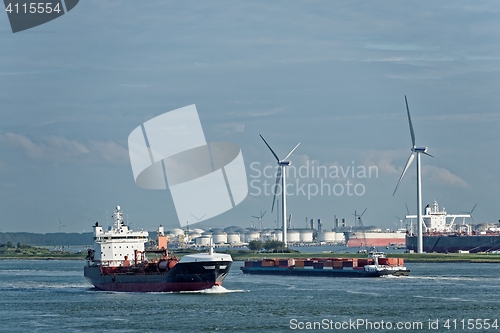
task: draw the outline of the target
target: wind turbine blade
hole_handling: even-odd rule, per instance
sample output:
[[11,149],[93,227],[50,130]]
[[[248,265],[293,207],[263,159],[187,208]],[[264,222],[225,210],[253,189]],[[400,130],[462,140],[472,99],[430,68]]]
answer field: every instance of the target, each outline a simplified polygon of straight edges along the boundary
[[270,146],[263,137],[263,136],[259,134],[259,135],[270,150],[278,162],[280,161],[278,157],[275,152],[274,152]]
[[396,187],[393,193],[393,197],[394,196],[400,183],[403,178],[409,167],[413,161],[414,159],[414,155],[413,151],[409,158],[405,167],[400,177]]
[[397,221],[401,221],[402,219],[395,215],[393,216],[399,220]]
[[424,154],[433,158],[434,158],[434,156],[426,152],[423,152],[423,154]]
[[279,167],[277,174],[276,181],[274,189],[274,193],[272,207],[271,213],[272,211],[273,213],[274,207],[276,196],[276,194],[279,182],[280,182],[282,173],[281,172],[281,167]]
[[472,214],[472,213],[476,207],[477,205],[477,203],[476,203],[472,210],[471,209],[470,214]]
[[265,211],[263,211],[265,212],[261,214],[261,218],[266,214],[267,210]]
[[259,217],[257,216],[251,216],[251,217],[259,219]]
[[406,209],[407,211],[407,215],[410,215],[408,206],[405,202]]
[[299,142],[283,159],[284,160],[286,160],[296,149],[300,144]]
[[407,111],[408,119],[409,123],[410,131],[412,142],[413,147],[416,147],[415,141],[415,137],[414,132],[410,115],[410,113],[409,109],[406,94],[405,96],[405,100]]
[[365,209],[361,215],[358,216],[361,217],[362,217],[366,211],[367,209],[366,207]]

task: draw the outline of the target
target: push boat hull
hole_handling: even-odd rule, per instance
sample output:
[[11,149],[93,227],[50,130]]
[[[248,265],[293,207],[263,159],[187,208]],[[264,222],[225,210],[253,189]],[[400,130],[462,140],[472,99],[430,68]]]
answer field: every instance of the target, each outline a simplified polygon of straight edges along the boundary
[[335,277],[380,277],[385,275],[400,276],[409,276],[411,271],[407,269],[394,271],[392,270],[366,271],[362,270],[335,270],[307,269],[285,268],[249,268],[241,267],[242,273],[260,275],[274,275],[297,276],[312,276]]
[[369,258],[360,259],[354,258],[319,258],[305,259],[301,258],[293,259],[268,259],[251,261],[246,261],[241,269],[243,273],[259,275],[305,276],[342,277],[378,277],[390,275],[395,276],[409,276],[411,271],[404,266],[404,260],[401,258],[387,258],[380,252],[370,254]]

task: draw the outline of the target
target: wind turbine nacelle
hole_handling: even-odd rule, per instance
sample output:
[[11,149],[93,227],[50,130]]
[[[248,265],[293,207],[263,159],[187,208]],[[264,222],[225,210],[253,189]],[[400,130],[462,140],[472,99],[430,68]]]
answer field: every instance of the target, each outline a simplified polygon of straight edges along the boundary
[[418,147],[411,149],[415,152],[420,153],[426,153],[428,148],[426,147]]
[[291,161],[281,161],[280,160],[279,165],[283,166],[287,166],[291,165]]

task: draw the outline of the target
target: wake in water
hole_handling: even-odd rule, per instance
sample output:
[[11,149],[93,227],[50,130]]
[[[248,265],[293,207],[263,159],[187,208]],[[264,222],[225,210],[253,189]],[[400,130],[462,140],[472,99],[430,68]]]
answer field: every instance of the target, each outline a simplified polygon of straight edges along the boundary
[[242,289],[235,290],[231,290],[227,289],[222,286],[218,286],[216,285],[212,287],[213,288],[203,290],[195,291],[182,291],[179,293],[187,293],[206,294],[218,294],[233,293],[244,292],[248,292],[248,290],[240,290]]
[[388,275],[384,275],[382,276],[381,277],[381,278],[396,279],[403,279],[411,277],[409,276],[402,276]]

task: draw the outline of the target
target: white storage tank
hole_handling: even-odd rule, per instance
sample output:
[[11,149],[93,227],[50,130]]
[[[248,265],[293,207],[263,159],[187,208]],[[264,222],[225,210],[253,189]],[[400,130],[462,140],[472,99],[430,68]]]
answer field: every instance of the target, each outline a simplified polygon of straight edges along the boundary
[[227,243],[232,244],[237,244],[241,243],[241,238],[239,233],[228,233],[227,236]]
[[301,230],[300,233],[300,241],[305,243],[309,243],[313,242],[313,231],[311,230]]
[[318,232],[317,240],[320,242],[323,242],[332,243],[336,241],[336,233],[332,231],[320,231],[322,232]]
[[204,232],[204,230],[199,228],[194,229],[192,231],[196,233],[203,234]]
[[272,240],[272,230],[262,230],[260,234],[260,239],[265,242],[265,241]]
[[287,242],[300,242],[300,232],[295,230],[291,230],[287,232]]
[[184,230],[183,230],[179,228],[175,228],[173,229],[169,232],[175,236],[183,235],[184,234]]
[[203,246],[209,246],[210,244],[211,236],[202,236],[195,239],[195,241],[196,245]]
[[245,242],[249,242],[253,240],[259,240],[260,238],[260,233],[256,231],[249,231],[244,234],[244,240]]
[[272,240],[281,241],[283,241],[283,234],[282,230],[274,230],[272,233]]
[[227,243],[227,234],[224,232],[218,232],[213,234],[214,244],[223,244]]
[[335,242],[338,243],[345,243],[345,234],[343,233],[335,233]]
[[189,232],[189,235],[188,233],[190,239],[192,240],[196,238],[203,236],[201,235],[203,234],[199,233],[192,231],[193,232]]

